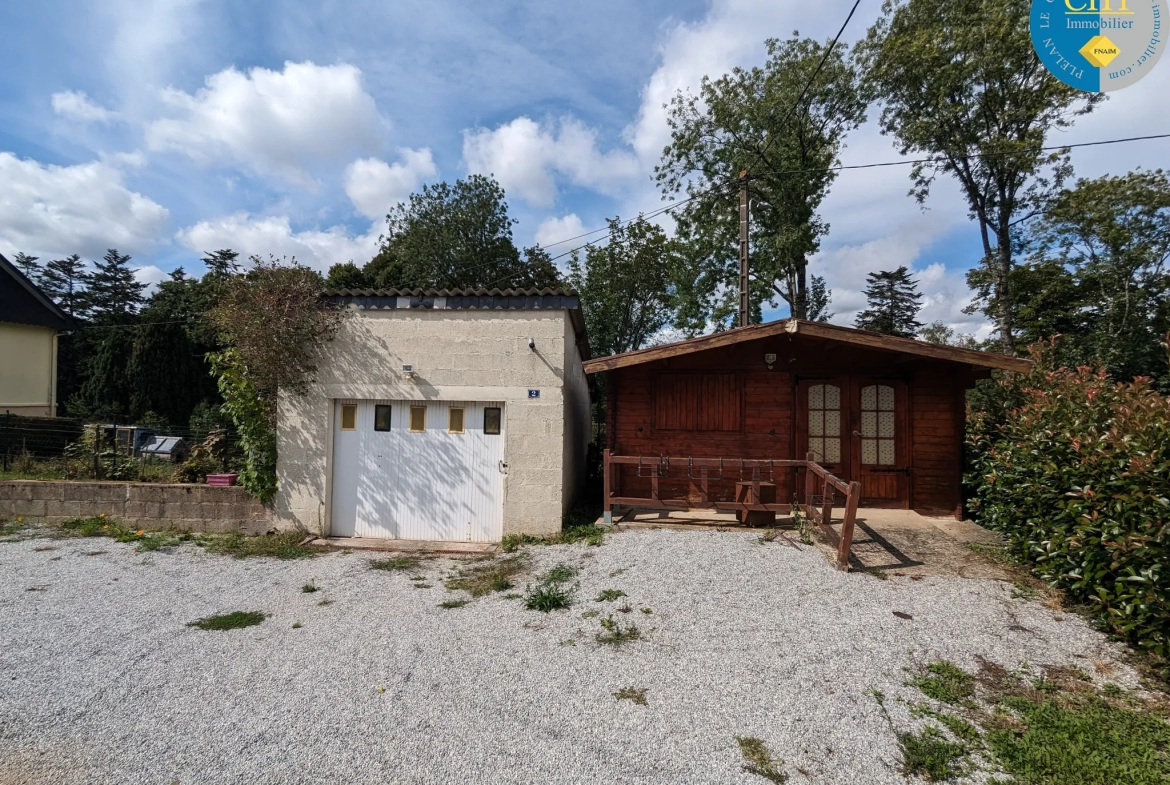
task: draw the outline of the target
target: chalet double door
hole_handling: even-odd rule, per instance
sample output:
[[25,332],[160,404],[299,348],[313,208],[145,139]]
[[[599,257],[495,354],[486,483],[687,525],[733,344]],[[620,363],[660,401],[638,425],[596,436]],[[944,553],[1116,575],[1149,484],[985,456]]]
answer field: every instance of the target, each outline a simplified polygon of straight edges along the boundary
[[798,458],[812,453],[820,464],[833,474],[847,481],[860,481],[862,490],[860,503],[864,506],[909,507],[910,480],[906,388],[904,381],[864,376],[840,376],[802,379],[798,384],[796,427]]

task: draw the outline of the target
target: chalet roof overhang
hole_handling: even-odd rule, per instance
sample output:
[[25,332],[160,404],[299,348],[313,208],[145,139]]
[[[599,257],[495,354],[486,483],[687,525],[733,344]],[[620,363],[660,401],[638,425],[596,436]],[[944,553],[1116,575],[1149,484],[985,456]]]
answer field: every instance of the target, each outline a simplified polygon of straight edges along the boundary
[[18,268],[0,254],[0,321],[55,329],[59,331],[67,331],[75,329],[77,325],[74,319],[58,306]]
[[932,359],[980,369],[993,369],[1026,372],[1033,366],[1030,360],[987,352],[931,343],[914,339],[893,337],[847,327],[795,319],[786,319],[778,321],[727,330],[686,340],[589,360],[583,363],[586,374],[609,371],[775,336],[795,335],[869,348],[878,351]]
[[591,355],[585,324],[580,307],[580,297],[575,290],[561,288],[494,288],[424,289],[389,288],[385,289],[336,289],[324,291],[321,296],[324,300],[363,310],[421,309],[428,310],[566,310],[575,333],[575,341],[582,358],[589,359]]

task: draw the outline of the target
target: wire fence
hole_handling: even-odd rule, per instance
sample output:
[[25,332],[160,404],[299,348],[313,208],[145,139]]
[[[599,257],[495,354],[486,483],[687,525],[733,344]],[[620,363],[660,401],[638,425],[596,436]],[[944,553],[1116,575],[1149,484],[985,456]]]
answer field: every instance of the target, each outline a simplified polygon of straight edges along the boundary
[[231,429],[214,426],[199,428],[146,425],[98,417],[89,419],[28,417],[0,411],[0,474],[7,478],[199,482],[208,474],[235,470],[239,464],[238,435]]

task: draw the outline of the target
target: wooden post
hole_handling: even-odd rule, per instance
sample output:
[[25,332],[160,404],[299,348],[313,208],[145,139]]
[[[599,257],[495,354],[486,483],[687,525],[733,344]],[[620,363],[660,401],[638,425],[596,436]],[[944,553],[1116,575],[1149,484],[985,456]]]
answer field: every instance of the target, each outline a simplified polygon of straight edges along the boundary
[[845,571],[849,570],[849,560],[857,510],[861,491],[861,486],[858,481],[850,482],[842,529],[838,546],[837,569]]
[[747,327],[750,322],[749,279],[749,197],[747,171],[741,171],[739,201],[739,327]]
[[611,462],[611,453],[608,447],[603,452],[603,505],[604,521],[606,525],[612,525],[612,506],[611,499],[612,495]]
[[811,452],[806,453],[805,480],[805,490],[804,507],[811,517],[816,476],[814,472],[811,468],[811,464],[815,462],[815,454]]
[[821,514],[821,520],[824,525],[830,525],[832,517],[833,495],[833,488],[829,482],[827,475],[823,484],[823,496]]

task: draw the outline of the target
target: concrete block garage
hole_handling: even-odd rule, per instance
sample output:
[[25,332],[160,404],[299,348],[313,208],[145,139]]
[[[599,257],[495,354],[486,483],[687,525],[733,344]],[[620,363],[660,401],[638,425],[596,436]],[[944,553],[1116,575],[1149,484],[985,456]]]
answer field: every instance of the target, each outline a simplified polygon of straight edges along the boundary
[[276,515],[283,526],[295,526],[327,536],[445,541],[496,542],[509,533],[548,534],[557,532],[583,480],[590,424],[588,387],[581,363],[590,355],[577,294],[558,289],[482,290],[337,290],[324,295],[352,313],[320,357],[316,379],[305,396],[283,395],[279,409]]

